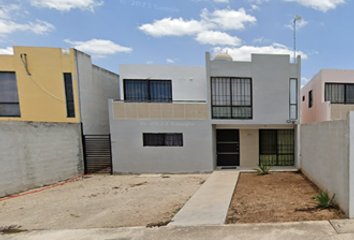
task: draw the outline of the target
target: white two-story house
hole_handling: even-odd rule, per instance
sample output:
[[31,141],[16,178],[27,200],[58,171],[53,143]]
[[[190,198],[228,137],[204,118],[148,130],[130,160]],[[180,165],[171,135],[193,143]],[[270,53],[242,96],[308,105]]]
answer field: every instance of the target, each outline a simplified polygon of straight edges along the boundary
[[252,168],[261,163],[265,165],[299,167],[298,140],[300,119],[299,92],[301,73],[301,60],[298,56],[296,63],[290,63],[290,55],[252,54],[250,62],[233,61],[228,54],[218,54],[213,58],[206,52],[206,66],[120,65],[122,99],[110,100],[110,126],[112,146],[113,173],[158,173],[205,172],[212,171],[216,168]]

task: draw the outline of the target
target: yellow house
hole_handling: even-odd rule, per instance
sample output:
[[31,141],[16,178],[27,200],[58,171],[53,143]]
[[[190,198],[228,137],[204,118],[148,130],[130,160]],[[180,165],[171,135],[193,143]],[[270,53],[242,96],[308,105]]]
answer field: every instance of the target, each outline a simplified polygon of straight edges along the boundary
[[44,122],[83,123],[83,126],[85,134],[109,134],[108,107],[108,99],[119,97],[119,75],[93,65],[90,56],[75,49],[64,50],[59,48],[27,47],[13,47],[14,52],[13,55],[0,55],[0,121],[25,121]]

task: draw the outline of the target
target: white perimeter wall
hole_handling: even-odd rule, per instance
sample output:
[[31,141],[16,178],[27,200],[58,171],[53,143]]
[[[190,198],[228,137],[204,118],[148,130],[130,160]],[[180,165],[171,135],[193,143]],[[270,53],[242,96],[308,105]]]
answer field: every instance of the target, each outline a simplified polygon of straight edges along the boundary
[[81,174],[83,169],[81,147],[81,135],[80,124],[56,123],[11,122],[0,122],[0,197],[20,192],[32,188],[44,185],[51,184],[71,178]]
[[301,144],[302,166],[302,170],[305,175],[319,187],[324,191],[328,189],[329,195],[336,194],[335,201],[348,216],[353,217],[352,208],[350,208],[350,176],[349,174],[350,164],[354,159],[350,159],[350,154],[349,121],[345,120],[340,120],[317,123],[301,124]]
[[110,134],[109,125],[108,99],[119,99],[119,75],[116,74],[94,65],[92,65],[91,57],[88,55],[79,51],[76,51],[79,82],[79,89],[81,112],[81,120],[83,124],[83,131],[85,135],[94,134]]

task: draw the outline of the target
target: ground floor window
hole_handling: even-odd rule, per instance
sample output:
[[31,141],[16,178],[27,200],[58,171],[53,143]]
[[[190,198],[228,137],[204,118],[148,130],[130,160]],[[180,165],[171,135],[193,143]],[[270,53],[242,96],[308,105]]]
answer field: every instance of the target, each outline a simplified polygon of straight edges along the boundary
[[292,129],[290,130],[260,130],[259,134],[260,134],[259,138],[260,144],[260,164],[271,166],[294,166],[294,130]]
[[181,133],[143,133],[143,146],[153,146],[157,147],[164,146],[183,146],[183,134]]

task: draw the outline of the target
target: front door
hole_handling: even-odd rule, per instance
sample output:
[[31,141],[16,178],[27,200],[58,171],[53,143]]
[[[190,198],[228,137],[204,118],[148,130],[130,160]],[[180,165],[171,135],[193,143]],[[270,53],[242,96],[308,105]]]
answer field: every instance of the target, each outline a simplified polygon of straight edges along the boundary
[[217,166],[239,166],[240,159],[239,148],[239,130],[217,130]]

